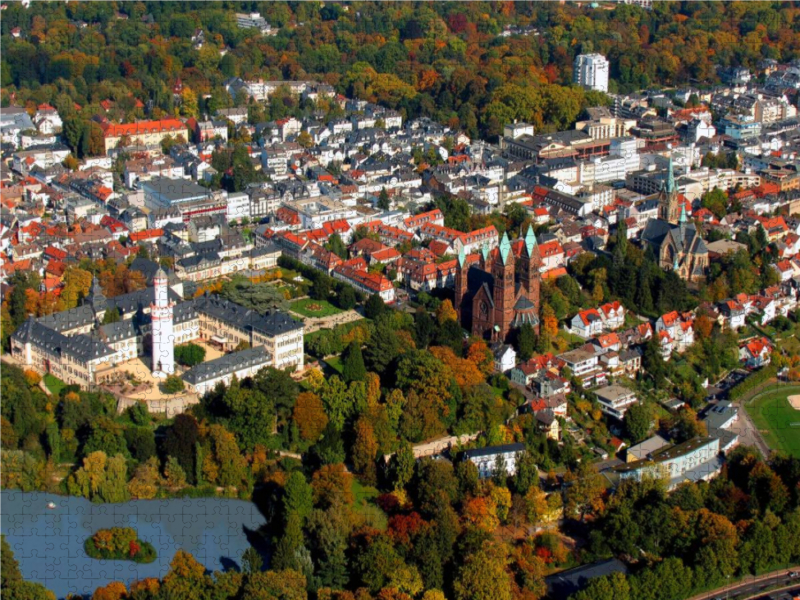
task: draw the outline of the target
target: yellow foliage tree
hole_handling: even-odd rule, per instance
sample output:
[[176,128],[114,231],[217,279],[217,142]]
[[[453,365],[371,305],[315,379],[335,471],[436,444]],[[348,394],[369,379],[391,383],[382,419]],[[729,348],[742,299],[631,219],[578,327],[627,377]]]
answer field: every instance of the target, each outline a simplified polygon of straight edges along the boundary
[[127,598],[127,590],[125,585],[120,582],[112,582],[104,586],[96,589],[92,596],[92,600],[122,600],[123,598]]
[[68,310],[77,306],[80,298],[85,297],[88,293],[90,289],[92,281],[92,274],[88,271],[75,267],[70,266],[65,270],[63,278],[64,286],[60,298],[64,310]]
[[493,531],[498,527],[500,522],[497,514],[497,510],[494,502],[489,499],[481,497],[469,498],[464,504],[462,515],[465,523],[486,531]]
[[507,488],[498,486],[493,488],[490,494],[490,498],[494,504],[496,513],[498,518],[501,523],[506,523],[508,518],[509,512],[512,505],[512,500],[510,491]]
[[443,324],[445,322],[449,320],[457,320],[458,316],[456,311],[453,306],[452,302],[448,298],[441,303],[437,309],[436,314],[439,324]]
[[25,370],[23,373],[26,383],[31,387],[38,386],[42,379],[41,375],[39,375],[36,371],[30,370]]
[[456,382],[460,387],[465,388],[475,386],[485,381],[484,377],[475,363],[467,359],[462,359],[456,356],[451,347],[441,346],[430,347],[431,353],[445,364],[451,372]]

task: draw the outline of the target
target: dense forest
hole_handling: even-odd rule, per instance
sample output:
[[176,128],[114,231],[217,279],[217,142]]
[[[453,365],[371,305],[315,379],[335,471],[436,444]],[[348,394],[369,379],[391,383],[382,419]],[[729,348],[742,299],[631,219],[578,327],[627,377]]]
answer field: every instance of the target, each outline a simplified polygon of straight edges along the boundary
[[[312,79],[327,82],[346,95],[376,101],[399,110],[407,117],[428,116],[462,129],[470,135],[497,136],[505,122],[520,118],[531,122],[541,131],[568,128],[586,106],[604,102],[602,95],[572,86],[572,62],[578,53],[601,52],[611,64],[611,91],[632,91],[656,85],[704,85],[718,82],[717,68],[734,65],[754,68],[763,57],[789,62],[800,50],[798,7],[792,2],[656,2],[652,11],[626,5],[604,5],[594,9],[570,4],[501,2],[441,3],[372,2],[358,3],[270,2],[112,2],[104,3],[35,3],[27,8],[11,2],[3,12],[2,102],[54,104],[65,119],[66,138],[79,155],[101,152],[101,132],[88,119],[99,111],[99,101],[113,100],[112,118],[123,119],[176,113],[191,116],[236,103],[246,104],[246,98],[230,98],[222,84],[227,78]],[[269,38],[237,27],[234,12],[258,10],[279,33]],[[264,110],[257,108],[258,118],[278,118],[300,109],[297,99],[281,94]],[[206,41],[199,49],[191,40],[198,28],[204,29]],[[20,38],[9,35],[18,26]],[[508,25],[517,28],[500,36]]]

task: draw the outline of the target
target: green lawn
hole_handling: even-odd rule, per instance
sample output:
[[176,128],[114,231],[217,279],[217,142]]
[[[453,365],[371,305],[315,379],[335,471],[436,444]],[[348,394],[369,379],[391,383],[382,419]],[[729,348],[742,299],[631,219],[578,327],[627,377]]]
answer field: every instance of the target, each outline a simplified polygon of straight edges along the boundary
[[352,478],[351,489],[354,499],[354,504],[360,515],[370,524],[376,528],[384,531],[388,525],[388,520],[385,513],[376,505],[375,500],[379,494],[378,490],[373,487],[365,485],[354,476]]
[[800,394],[800,386],[789,386],[781,388],[770,390],[761,394],[746,404],[746,409],[769,446],[773,449],[781,450],[796,457],[800,458],[800,411],[792,408],[787,398],[791,395]]
[[295,301],[290,304],[290,310],[306,317],[325,317],[337,314],[343,311],[324,300],[314,300],[306,297],[306,299]]
[[64,382],[49,373],[44,375],[44,382],[46,386],[50,391],[53,395],[58,396],[60,392],[66,385]]
[[337,356],[326,359],[325,358],[325,362],[334,370],[340,374],[342,373],[343,369],[341,362],[340,357]]

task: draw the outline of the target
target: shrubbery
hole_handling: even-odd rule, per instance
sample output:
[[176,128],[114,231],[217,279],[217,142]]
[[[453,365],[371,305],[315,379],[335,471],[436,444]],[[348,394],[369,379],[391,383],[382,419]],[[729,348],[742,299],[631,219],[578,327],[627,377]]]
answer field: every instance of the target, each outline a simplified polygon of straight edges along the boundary
[[174,349],[174,359],[180,364],[189,367],[191,367],[201,363],[205,360],[206,350],[202,347],[196,344],[189,343],[177,346]]
[[737,400],[741,398],[746,394],[766,382],[770,379],[776,377],[778,368],[773,363],[752,374],[744,380],[729,390],[729,400]]
[[179,377],[174,375],[169,375],[164,381],[161,385],[163,392],[168,394],[177,393],[183,391],[185,387],[183,380]]

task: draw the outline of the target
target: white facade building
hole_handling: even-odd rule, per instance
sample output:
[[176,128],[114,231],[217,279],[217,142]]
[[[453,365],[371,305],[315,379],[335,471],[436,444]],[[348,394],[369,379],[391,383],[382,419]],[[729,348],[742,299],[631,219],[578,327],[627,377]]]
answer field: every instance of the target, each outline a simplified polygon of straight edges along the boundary
[[226,218],[229,222],[235,220],[240,220],[244,218],[251,218],[250,198],[247,193],[239,192],[228,194],[228,198]]
[[576,57],[574,64],[574,82],[586,88],[604,92],[608,92],[609,63],[603,55],[596,54],[583,54]]
[[526,449],[524,444],[518,443],[488,447],[464,451],[463,460],[467,460],[475,464],[478,470],[479,477],[482,479],[492,477],[498,464],[502,464],[509,476],[516,474],[516,459],[518,454]]

